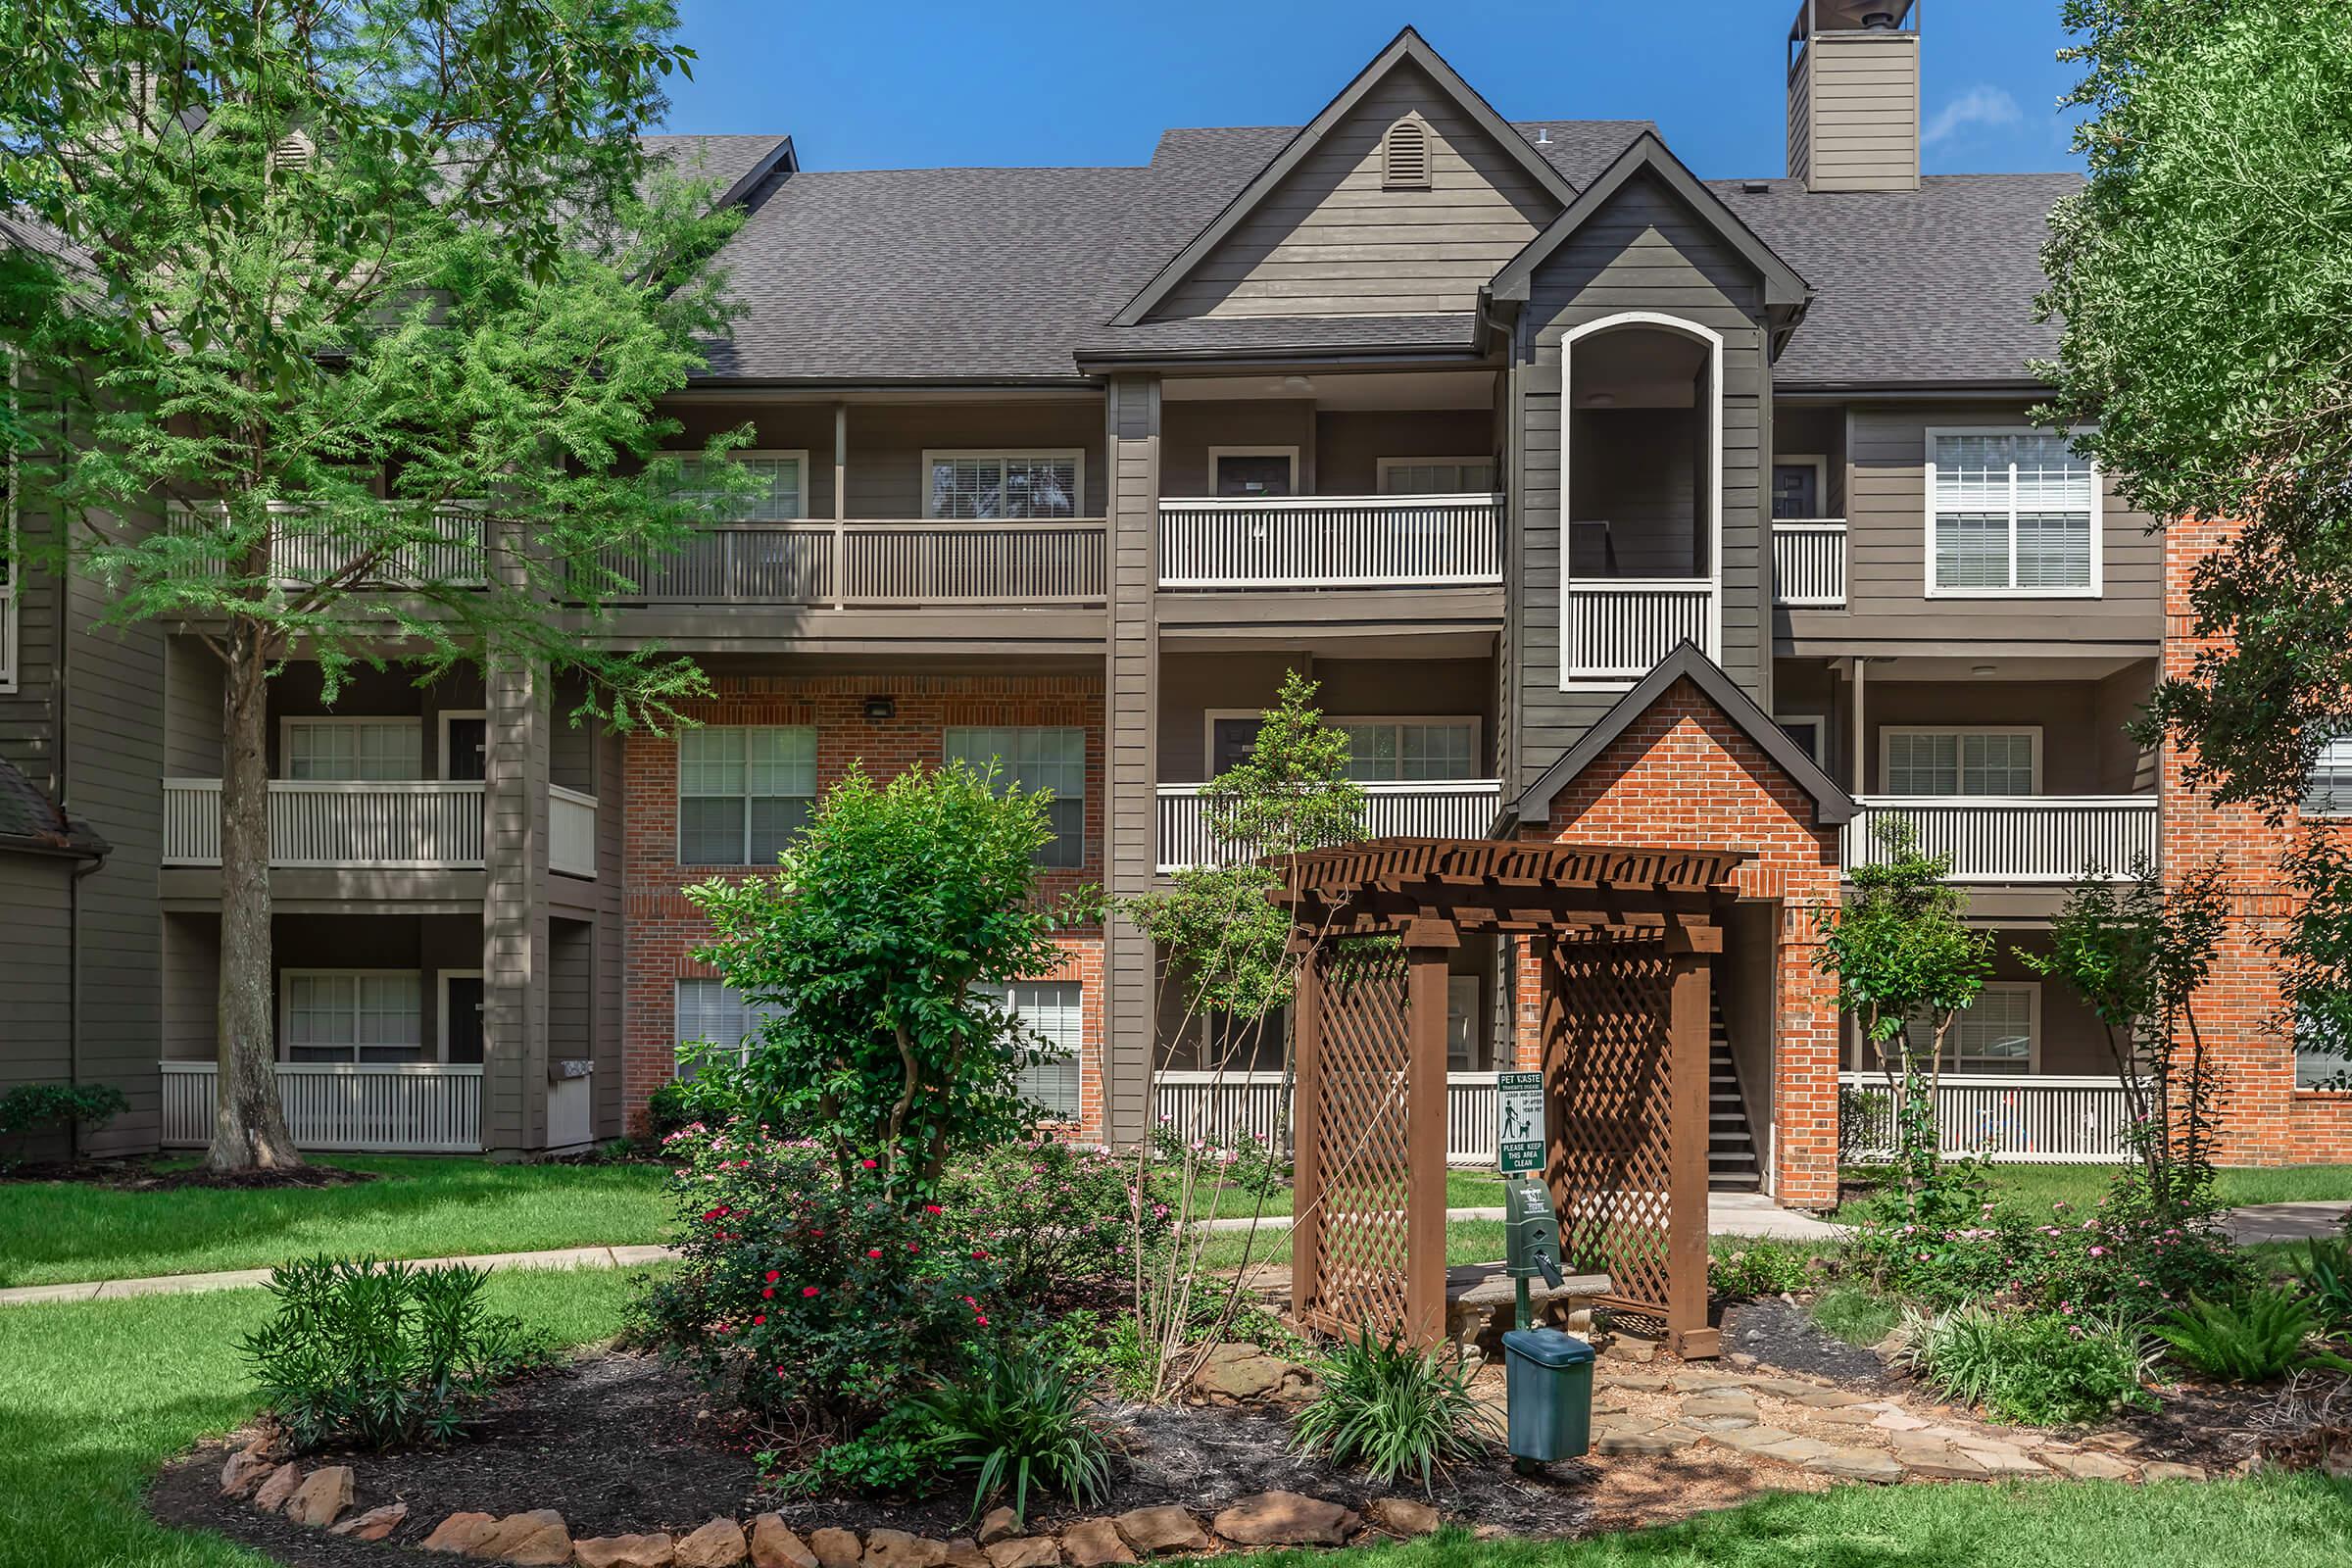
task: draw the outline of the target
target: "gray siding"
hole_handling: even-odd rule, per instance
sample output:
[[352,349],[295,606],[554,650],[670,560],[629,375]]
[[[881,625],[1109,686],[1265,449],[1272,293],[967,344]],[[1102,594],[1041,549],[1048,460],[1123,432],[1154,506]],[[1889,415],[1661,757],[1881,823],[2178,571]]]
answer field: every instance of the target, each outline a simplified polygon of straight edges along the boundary
[[[1106,662],[1107,799],[1106,891],[1114,898],[1142,893],[1151,886],[1156,860],[1156,710],[1158,681],[1157,632],[1153,612],[1162,416],[1161,385],[1155,377],[1114,377],[1106,399],[1107,443],[1113,466],[1109,523],[1111,538],[1111,632]],[[1104,1133],[1119,1143],[1139,1140],[1147,1133],[1154,1017],[1152,946],[1132,922],[1114,913],[1106,922],[1104,937]]]
[[[24,1083],[63,1081],[70,1075],[71,980],[70,877],[76,862],[61,858],[0,851],[0,948],[9,954],[0,975],[0,1093]],[[64,1154],[63,1138],[42,1137],[26,1145],[26,1157],[47,1158]]]
[[1797,68],[1803,83],[1790,86],[1790,174],[1807,179],[1811,189],[1826,191],[1912,189],[1918,186],[1920,162],[1920,70],[1918,34],[1898,31],[1864,31],[1814,36]]

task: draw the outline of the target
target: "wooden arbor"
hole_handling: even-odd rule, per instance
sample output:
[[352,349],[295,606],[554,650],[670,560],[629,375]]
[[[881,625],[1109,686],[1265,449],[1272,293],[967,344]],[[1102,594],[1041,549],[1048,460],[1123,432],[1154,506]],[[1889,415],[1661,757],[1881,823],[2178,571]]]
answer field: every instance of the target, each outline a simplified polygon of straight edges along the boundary
[[1709,963],[1740,853],[1621,849],[1488,840],[1386,839],[1285,858],[1281,904],[1292,913],[1294,950],[1303,956],[1297,995],[1295,1311],[1301,1323],[1346,1336],[1366,1323],[1426,1347],[1444,1337],[1446,1274],[1446,981],[1448,956],[1466,933],[1525,935],[1540,981],[1539,1026],[1549,1139],[1546,1179],[1562,1218],[1562,1266],[1609,1274],[1615,1288],[1604,1304],[1660,1322],[1680,1355],[1715,1354],[1715,1333],[1706,1326]]

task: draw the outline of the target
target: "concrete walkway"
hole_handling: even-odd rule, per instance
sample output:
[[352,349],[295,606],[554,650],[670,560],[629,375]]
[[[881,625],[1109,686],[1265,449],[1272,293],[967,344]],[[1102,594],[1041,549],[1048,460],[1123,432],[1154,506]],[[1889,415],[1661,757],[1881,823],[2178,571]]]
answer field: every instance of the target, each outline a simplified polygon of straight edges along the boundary
[[[1843,1234],[1843,1228],[1805,1214],[1777,1207],[1768,1196],[1754,1194],[1713,1193],[1709,1195],[1708,1230],[1710,1235],[1803,1241],[1830,1240]],[[1292,1217],[1286,1214],[1269,1214],[1255,1221],[1247,1216],[1200,1221],[1200,1228],[1214,1232],[1245,1231],[1254,1223],[1267,1228],[1288,1227]],[[1501,1221],[1508,1216],[1504,1207],[1452,1207],[1446,1212],[1448,1221]]]
[[[60,1301],[107,1300],[145,1296],[194,1293],[257,1287],[268,1283],[271,1270],[260,1268],[109,1281],[44,1285],[0,1289],[0,1306]],[[597,1246],[535,1251],[410,1260],[411,1266],[421,1267],[463,1262],[477,1268],[572,1269],[639,1266],[671,1258],[671,1250],[657,1246]]]
[[2241,1206],[2228,1211],[2223,1220],[2223,1230],[2238,1246],[2282,1242],[2292,1242],[2340,1236],[2344,1216],[2352,1206],[2338,1200],[2318,1201],[2304,1200]]

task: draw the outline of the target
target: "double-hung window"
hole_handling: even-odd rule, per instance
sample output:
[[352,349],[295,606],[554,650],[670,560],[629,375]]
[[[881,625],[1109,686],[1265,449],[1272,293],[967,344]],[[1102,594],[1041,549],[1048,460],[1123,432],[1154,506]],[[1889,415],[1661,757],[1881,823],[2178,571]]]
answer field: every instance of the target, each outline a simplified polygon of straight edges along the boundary
[[[1987,982],[1973,1004],[1953,1016],[1939,1054],[1941,1070],[1960,1074],[2029,1074],[2034,1068],[2038,1017],[2039,985],[2032,982]],[[1909,1027],[1912,1049],[1923,1058],[1933,1042],[1933,1030],[1925,1020],[1914,1020]]]
[[287,718],[283,723],[284,777],[293,780],[327,781],[415,781],[422,776],[421,747],[422,727],[419,718],[357,719],[336,717]]
[[1080,1119],[1082,987],[1078,982],[1018,982],[1011,985],[975,986],[973,991],[994,998],[1016,1017],[1028,1038],[1022,1043],[1043,1056],[1018,1074],[1017,1088],[1023,1096],[1044,1107],[1047,1121],[1072,1124]]
[[2039,730],[2031,728],[1951,730],[1889,727],[1882,730],[1884,792],[1897,796],[2030,796],[2038,793]]
[[2301,802],[2302,812],[2315,815],[2352,815],[2352,733],[2331,738],[2322,745],[2306,777]]
[[750,1003],[718,979],[681,979],[674,983],[674,1071],[679,1078],[693,1078],[700,1061],[725,1055],[740,1064],[750,1040],[758,1036],[765,1022],[782,1011],[778,1006]]
[[685,865],[772,865],[792,835],[808,822],[816,795],[815,730],[808,727],[710,727],[683,731],[679,738],[678,860]]
[[1459,780],[1475,778],[1478,762],[1478,725],[1473,719],[1334,719],[1329,724],[1347,735],[1350,751],[1348,777],[1358,782],[1393,782]]
[[[760,479],[761,488],[749,496],[726,496],[723,510],[723,519],[748,522],[780,522],[800,519],[807,514],[807,461],[805,452],[743,452],[733,455],[733,462]],[[705,465],[701,458],[682,458],[677,495],[685,499],[718,500],[716,489],[703,484]]]
[[1083,454],[1076,450],[1052,451],[927,451],[923,458],[926,476],[924,500],[926,517],[977,520],[1072,518],[1080,514],[1083,479]]
[[2095,595],[2099,589],[2099,486],[2094,469],[2069,449],[2066,436],[2043,430],[1929,430],[1929,593],[1936,595]]
[[2347,1050],[2336,1028],[2322,1016],[2299,1008],[2295,1018],[2295,1084],[2298,1089],[2342,1089],[2352,1086],[2352,1050]]
[[326,970],[289,969],[282,973],[281,1014],[286,1059],[293,1062],[337,1062],[375,1063],[416,1061],[423,1058],[419,972],[413,970]]
[[959,726],[946,729],[942,749],[949,763],[960,761],[982,776],[994,770],[997,787],[1004,791],[1017,784],[1024,793],[1049,793],[1048,816],[1054,837],[1037,851],[1036,863],[1044,867],[1074,868],[1085,864],[1086,772],[1085,730],[1074,726],[999,727]]

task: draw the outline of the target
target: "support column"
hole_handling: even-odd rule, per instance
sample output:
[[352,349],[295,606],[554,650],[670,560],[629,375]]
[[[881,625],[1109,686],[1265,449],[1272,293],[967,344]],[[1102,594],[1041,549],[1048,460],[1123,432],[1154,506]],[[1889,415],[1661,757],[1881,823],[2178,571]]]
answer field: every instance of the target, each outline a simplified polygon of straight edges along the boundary
[[1446,1033],[1449,946],[1417,946],[1407,934],[1408,1018],[1406,1158],[1407,1171],[1405,1340],[1422,1348],[1442,1344],[1446,1335]]
[[1294,1223],[1292,1231],[1292,1300],[1294,1320],[1303,1323],[1320,1293],[1320,1239],[1324,1216],[1320,1104],[1323,987],[1320,965],[1310,953],[1298,967],[1295,1004],[1296,1074],[1291,1109],[1294,1132]]
[[1669,1348],[1686,1359],[1718,1354],[1719,1332],[1707,1326],[1708,1283],[1707,1202],[1708,1071],[1708,1024],[1711,979],[1709,960],[1696,953],[1673,956],[1670,968],[1669,1073],[1672,1105],[1669,1136],[1668,1317]]
[[[485,1151],[517,1152],[546,1147],[549,1045],[546,998],[549,969],[547,861],[551,677],[528,662],[494,655],[487,675],[483,842],[485,868],[483,904],[484,1054],[482,1136]],[[522,591],[521,542],[514,523],[498,523],[492,564],[513,592]]]
[[[1156,867],[1156,635],[1154,607],[1161,403],[1157,376],[1113,376],[1105,393],[1109,572],[1105,715],[1106,800],[1105,888],[1113,900],[1148,892]],[[1140,1142],[1149,1132],[1155,1051],[1156,998],[1152,944],[1133,922],[1114,913],[1105,924],[1102,1086],[1104,1138],[1121,1146]]]

